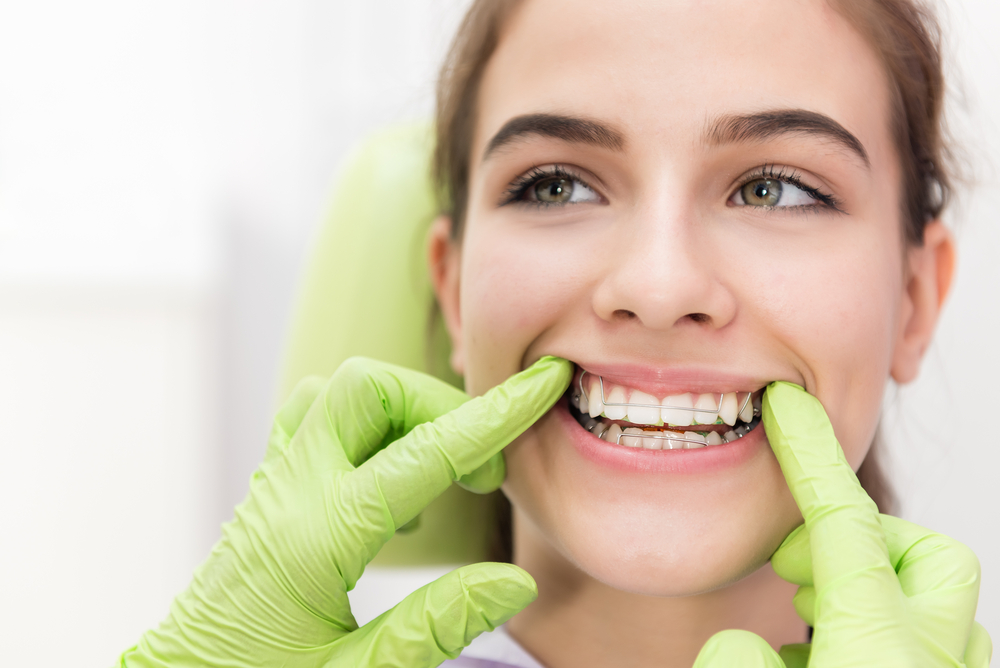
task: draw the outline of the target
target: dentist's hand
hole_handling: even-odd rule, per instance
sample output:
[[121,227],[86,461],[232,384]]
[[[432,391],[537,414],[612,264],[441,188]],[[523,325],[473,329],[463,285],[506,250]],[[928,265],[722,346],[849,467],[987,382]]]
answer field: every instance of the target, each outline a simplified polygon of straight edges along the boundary
[[800,586],[794,601],[799,616],[814,628],[812,644],[784,646],[779,656],[759,637],[744,631],[726,631],[712,637],[699,655],[695,668],[746,666],[832,668],[941,666],[979,668],[988,666],[993,647],[985,629],[974,621],[980,582],[979,562],[965,545],[900,519],[879,514],[873,501],[866,494],[846,460],[821,403],[797,385],[779,381],[768,386],[763,402],[763,423],[771,446],[805,522],[788,536],[771,560],[777,575]]
[[395,532],[456,481],[482,492],[498,488],[506,474],[500,450],[541,417],[564,392],[571,378],[571,366],[564,359],[546,358],[475,400],[428,375],[357,357],[344,363],[329,382],[305,381],[278,415],[265,460],[252,479],[248,497],[238,508],[208,560],[196,571],[192,585],[173,602],[168,620],[120,657],[121,667],[179,666],[398,666],[429,668],[455,656],[479,634],[505,622],[537,597],[535,583],[528,574],[513,565],[481,563],[459,569],[415,592],[391,610],[359,629],[346,597],[370,561]]

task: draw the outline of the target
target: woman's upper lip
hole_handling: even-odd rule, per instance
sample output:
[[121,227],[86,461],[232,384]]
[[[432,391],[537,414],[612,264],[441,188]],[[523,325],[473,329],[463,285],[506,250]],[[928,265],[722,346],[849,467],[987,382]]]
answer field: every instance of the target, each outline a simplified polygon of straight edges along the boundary
[[579,382],[581,374],[585,372],[595,376],[601,376],[606,383],[624,386],[659,396],[689,393],[715,393],[755,391],[765,386],[770,380],[763,379],[745,374],[731,372],[705,366],[658,366],[620,363],[608,364],[596,362],[575,362],[577,367],[574,379],[574,384]]

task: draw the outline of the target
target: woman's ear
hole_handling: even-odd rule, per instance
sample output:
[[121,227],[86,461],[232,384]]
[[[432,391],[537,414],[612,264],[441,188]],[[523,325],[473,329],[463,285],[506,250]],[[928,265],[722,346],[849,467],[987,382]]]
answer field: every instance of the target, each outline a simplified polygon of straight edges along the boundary
[[464,375],[464,352],[462,344],[460,296],[460,245],[451,238],[452,219],[446,216],[438,216],[433,222],[428,235],[428,265],[434,290],[451,340],[451,367],[458,375]]
[[907,256],[907,270],[904,300],[901,310],[901,319],[890,371],[894,380],[899,383],[907,383],[916,378],[923,357],[929,344],[953,279],[955,264],[955,246],[952,234],[940,221],[933,221],[925,227],[923,244],[909,249]]

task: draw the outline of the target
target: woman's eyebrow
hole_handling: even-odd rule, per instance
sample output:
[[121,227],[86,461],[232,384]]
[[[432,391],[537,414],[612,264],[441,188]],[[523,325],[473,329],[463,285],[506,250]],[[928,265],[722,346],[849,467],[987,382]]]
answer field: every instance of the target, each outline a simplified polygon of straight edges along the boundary
[[743,115],[727,115],[719,117],[710,122],[706,134],[709,144],[761,142],[787,135],[803,135],[814,136],[831,141],[859,157],[866,167],[870,166],[868,155],[860,141],[835,120],[821,113],[798,109],[768,111]]
[[555,138],[566,142],[590,144],[615,151],[622,151],[625,145],[624,135],[614,128],[600,122],[583,118],[542,113],[517,116],[507,121],[489,142],[484,152],[483,161],[496,151],[501,148],[531,135]]

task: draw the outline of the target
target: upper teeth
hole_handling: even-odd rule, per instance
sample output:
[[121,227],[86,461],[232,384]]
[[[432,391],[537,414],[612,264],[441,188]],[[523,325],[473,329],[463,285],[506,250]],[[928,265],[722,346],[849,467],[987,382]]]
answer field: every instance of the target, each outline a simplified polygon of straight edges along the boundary
[[574,393],[574,402],[582,413],[589,414],[593,419],[602,416],[612,420],[626,420],[634,424],[688,426],[699,424],[715,424],[719,420],[732,427],[737,421],[750,422],[754,415],[754,407],[749,399],[750,393],[739,392],[691,394],[687,393],[666,396],[661,399],[644,392],[605,382],[601,377],[585,373],[589,387],[584,392],[584,377],[579,378],[579,392]]

